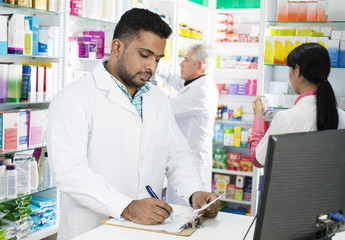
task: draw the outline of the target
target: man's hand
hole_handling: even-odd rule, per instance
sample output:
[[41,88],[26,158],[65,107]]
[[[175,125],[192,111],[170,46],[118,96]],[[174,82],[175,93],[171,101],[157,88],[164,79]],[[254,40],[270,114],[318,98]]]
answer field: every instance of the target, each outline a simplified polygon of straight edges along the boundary
[[[198,191],[198,192],[193,193],[193,195],[191,196],[193,208],[196,209],[198,209],[207,204],[218,197],[215,193],[205,192]],[[215,203],[211,204],[208,208],[203,211],[203,216],[212,218],[218,215],[218,209],[220,202],[218,199]]]
[[153,198],[146,198],[139,200],[133,200],[124,210],[121,215],[123,217],[133,222],[145,225],[154,225],[159,223],[163,223],[165,219],[169,217],[168,211],[171,215],[173,211],[171,206],[165,202],[161,200]]

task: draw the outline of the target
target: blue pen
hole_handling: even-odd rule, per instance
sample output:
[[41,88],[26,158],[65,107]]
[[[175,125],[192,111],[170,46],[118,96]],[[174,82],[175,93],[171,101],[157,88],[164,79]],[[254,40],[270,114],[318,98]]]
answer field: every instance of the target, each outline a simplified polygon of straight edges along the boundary
[[[147,191],[152,198],[159,199],[158,196],[157,196],[149,185],[147,185],[146,188]],[[173,219],[169,212],[165,209],[165,210],[168,214],[170,219],[173,220]]]

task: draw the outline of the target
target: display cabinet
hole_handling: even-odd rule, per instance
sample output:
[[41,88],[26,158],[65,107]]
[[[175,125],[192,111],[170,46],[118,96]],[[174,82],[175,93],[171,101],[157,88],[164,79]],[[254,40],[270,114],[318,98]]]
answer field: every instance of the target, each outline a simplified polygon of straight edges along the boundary
[[[51,84],[51,94],[54,95],[62,86],[63,74],[62,76],[63,68],[63,62],[64,58],[62,53],[64,36],[62,31],[65,27],[64,22],[64,13],[57,9],[64,9],[65,3],[62,1],[53,11],[37,9],[35,8],[27,7],[4,3],[0,3],[0,14],[21,14],[27,16],[35,16],[39,17],[39,26],[55,26],[58,30],[58,35],[55,40],[52,51],[53,55],[44,56],[34,55],[24,55],[8,54],[6,53],[0,54],[0,60],[1,64],[16,64],[21,65],[24,63],[42,64],[49,63],[53,63],[53,76]],[[9,102],[0,104],[0,111],[10,111],[16,109],[44,109],[48,108],[50,99],[46,99],[41,101],[42,100],[31,102]],[[31,191],[29,195],[37,196],[54,200],[57,204],[57,217],[58,219],[59,205],[58,192],[55,187],[45,188],[40,186],[37,191]],[[24,239],[38,240],[53,234],[57,232],[58,225],[53,225],[51,226],[27,235]],[[42,142],[42,145],[31,148],[16,150],[9,150],[0,152],[0,156],[5,156],[19,152],[29,150],[33,150],[37,148],[42,148],[47,147]],[[4,199],[0,201],[2,203],[14,199]],[[24,196],[26,195],[18,195],[18,198]]]
[[[324,45],[328,50],[331,56],[332,65],[329,80],[335,92],[338,101],[338,105],[345,110],[345,88],[343,82],[343,76],[345,72],[344,65],[340,62],[343,58],[345,34],[345,11],[340,7],[344,3],[340,0],[324,1],[313,1],[305,3],[307,8],[317,7],[314,9],[316,16],[318,15],[317,2],[328,3],[328,21],[324,17],[321,22],[317,17],[312,21],[301,18],[295,19],[291,21],[292,18],[288,19],[278,19],[278,0],[262,0],[262,8],[263,16],[260,23],[260,54],[262,61],[259,61],[259,67],[260,71],[258,91],[260,95],[266,95],[270,101],[271,105],[279,109],[292,107],[295,98],[297,97],[292,88],[289,82],[289,77],[288,68],[284,61],[279,61],[279,55],[282,51],[285,52],[285,58],[289,51],[303,42],[317,42]],[[304,8],[297,5],[299,10],[298,15],[304,16],[301,12]],[[273,50],[273,62],[267,59]],[[294,6],[289,6],[290,0],[287,4],[287,10]],[[327,7],[325,11],[321,15],[327,14]],[[279,89],[279,86],[284,86],[283,90]],[[286,33],[292,29],[292,34]],[[304,14],[310,14],[307,10]],[[294,4],[305,4],[303,2]]]

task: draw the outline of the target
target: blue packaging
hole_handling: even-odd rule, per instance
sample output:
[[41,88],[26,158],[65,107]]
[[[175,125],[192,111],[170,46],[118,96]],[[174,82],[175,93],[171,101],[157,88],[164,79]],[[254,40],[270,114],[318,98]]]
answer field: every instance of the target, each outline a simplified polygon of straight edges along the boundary
[[223,142],[223,126],[220,124],[215,124],[214,128],[214,132],[215,142],[218,144],[222,144]]
[[32,32],[32,55],[37,56],[38,54],[38,44],[39,24],[39,17],[37,16],[27,16],[23,19],[28,20],[29,20],[30,29]]
[[345,67],[345,41],[341,41],[340,44],[339,59],[338,66],[341,67]]
[[27,102],[29,98],[29,88],[30,84],[31,70],[31,66],[25,65],[23,65],[22,76],[22,102]]
[[328,40],[327,45],[327,50],[328,50],[331,62],[331,66],[333,67],[337,67],[338,66],[339,52],[339,40]]
[[8,16],[0,16],[0,54],[7,54],[7,26]]

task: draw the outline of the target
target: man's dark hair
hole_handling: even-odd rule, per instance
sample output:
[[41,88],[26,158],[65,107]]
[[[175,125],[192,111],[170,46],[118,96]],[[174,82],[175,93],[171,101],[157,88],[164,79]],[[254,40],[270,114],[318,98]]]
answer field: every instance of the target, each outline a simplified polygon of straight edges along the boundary
[[134,8],[127,11],[123,14],[114,31],[113,38],[114,39],[116,38],[122,41],[131,41],[139,37],[139,31],[147,31],[156,34],[162,38],[168,38],[172,31],[168,24],[162,20],[160,16],[148,10],[138,8]]

